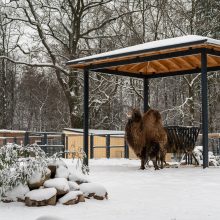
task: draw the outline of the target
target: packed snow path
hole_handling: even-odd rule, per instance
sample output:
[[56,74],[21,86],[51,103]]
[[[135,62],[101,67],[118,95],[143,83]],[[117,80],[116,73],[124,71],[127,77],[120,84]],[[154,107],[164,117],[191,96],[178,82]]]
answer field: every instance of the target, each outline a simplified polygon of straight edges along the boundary
[[22,203],[0,203],[0,219],[9,220],[34,220],[38,219],[45,220],[62,220],[73,220],[71,219],[83,220],[87,219],[92,220],[113,220],[117,219],[124,220],[147,220],[145,219],[154,220],[207,220],[211,219],[216,220],[220,218],[220,168],[212,168],[206,169],[189,167],[185,168],[165,168],[164,170],[154,171],[152,167],[144,171],[139,169],[140,161],[120,159],[122,160],[112,159],[111,160],[103,159],[99,160],[90,160],[90,167],[91,171],[90,176],[91,181],[102,184],[107,188],[109,195],[109,200],[99,201],[92,199],[88,200],[84,203],[80,203],[76,205],[65,206],[60,204],[56,206],[38,207],[27,207]]

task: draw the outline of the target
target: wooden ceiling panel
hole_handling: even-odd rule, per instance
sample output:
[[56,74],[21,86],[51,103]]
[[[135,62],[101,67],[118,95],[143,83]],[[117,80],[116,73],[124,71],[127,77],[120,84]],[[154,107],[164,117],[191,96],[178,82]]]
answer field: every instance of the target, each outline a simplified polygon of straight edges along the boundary
[[147,64],[150,62],[143,62],[145,63],[140,63],[133,65],[134,66],[130,68],[129,71],[132,71],[139,72],[139,71],[149,65]]
[[162,63],[167,66],[170,71],[174,70],[179,69],[178,65],[174,63],[171,59],[163,59],[165,60],[160,60],[160,63]]
[[[179,57],[160,60],[154,60],[154,61],[138,63],[125,65],[124,66],[120,66],[108,68],[108,69],[116,71],[127,72],[127,73],[146,74],[151,74],[164,73],[180,71],[189,70],[199,68],[201,67],[200,56],[201,55],[191,55],[189,56]],[[207,58],[207,66],[209,67],[220,66],[220,57],[208,55]]]
[[207,65],[211,67],[212,66],[219,66],[220,64],[220,58],[215,56],[208,55],[207,58]]
[[157,60],[150,62],[152,63],[157,66],[158,66],[158,67],[160,70],[160,72],[168,72],[169,70],[169,68],[165,65]]
[[201,66],[200,55],[190,55],[192,56],[188,56],[182,57],[184,60],[190,64],[192,64],[190,65],[194,68],[200,68]]
[[[160,64],[159,66],[159,61],[158,63],[154,62],[150,62],[150,66],[157,72],[163,72],[164,70],[163,66],[162,68]],[[166,69],[165,68],[165,70],[166,70]]]
[[186,61],[183,57],[175,57],[177,58],[172,58],[172,60],[176,61],[181,67],[181,69],[191,69],[195,67],[190,63]]

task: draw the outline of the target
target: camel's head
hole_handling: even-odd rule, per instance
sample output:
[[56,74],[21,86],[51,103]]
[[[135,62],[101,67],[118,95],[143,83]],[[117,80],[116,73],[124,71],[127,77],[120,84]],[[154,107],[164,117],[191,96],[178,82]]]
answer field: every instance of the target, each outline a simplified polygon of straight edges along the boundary
[[139,109],[133,109],[132,111],[127,114],[127,115],[129,122],[140,122],[142,118],[142,117],[141,113]]

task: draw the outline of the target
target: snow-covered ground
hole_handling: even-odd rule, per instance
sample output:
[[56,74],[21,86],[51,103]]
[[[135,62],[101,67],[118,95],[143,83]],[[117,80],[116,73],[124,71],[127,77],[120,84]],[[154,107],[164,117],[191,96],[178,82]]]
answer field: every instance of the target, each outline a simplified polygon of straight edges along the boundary
[[57,206],[37,207],[27,207],[22,203],[13,202],[8,204],[0,202],[0,219],[3,220],[53,220],[74,220],[72,219],[81,220],[113,220],[117,219],[124,220],[180,220],[207,220],[211,219],[215,220],[220,219],[220,168],[215,168],[203,169],[199,167],[166,168],[155,172],[152,167],[144,171],[139,169],[140,162],[135,160],[117,159],[100,159],[98,160],[90,160],[90,181],[102,184],[107,188],[109,196],[109,200],[100,201],[93,199],[88,200],[84,203],[80,203],[75,205],[65,206],[59,203]]

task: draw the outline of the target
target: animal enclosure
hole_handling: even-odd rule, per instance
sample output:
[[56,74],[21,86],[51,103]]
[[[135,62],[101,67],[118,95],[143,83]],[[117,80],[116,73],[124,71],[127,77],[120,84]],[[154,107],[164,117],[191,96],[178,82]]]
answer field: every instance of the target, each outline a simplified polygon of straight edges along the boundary
[[[189,35],[187,36],[179,37],[155,41],[133,46],[99,54],[73,60],[68,61],[67,64],[73,69],[80,69],[84,71],[84,122],[83,126],[84,132],[83,147],[86,154],[88,155],[89,127],[89,76],[90,72],[96,72],[129,77],[142,78],[143,80],[143,84],[144,112],[148,111],[149,89],[149,80],[155,78],[190,74],[201,73],[202,115],[201,120],[202,124],[203,142],[203,168],[209,167],[208,146],[208,82],[207,73],[211,71],[216,71],[220,70],[220,41],[206,37],[194,35]],[[84,161],[88,166],[88,158]],[[160,67],[162,66],[166,69]]]
[[[115,132],[117,131],[103,131],[101,132],[97,130],[93,130],[91,134],[90,132],[89,139],[89,151],[88,158],[95,158],[93,159],[102,158],[128,158],[132,159],[136,158],[135,154],[130,150],[127,147],[125,143],[123,131]],[[70,152],[71,151],[77,150],[78,151],[83,148],[83,133],[81,129],[64,129],[64,131],[66,138],[66,150],[67,148]]]
[[[125,142],[124,131],[107,131],[93,130],[90,132],[89,139],[89,149],[88,158],[92,158],[96,159],[101,158],[119,158],[138,159],[131,148],[128,147]],[[70,151],[74,151],[74,150],[78,151],[83,148],[83,130],[81,129],[64,129],[64,131],[66,138],[66,148]],[[167,154],[166,159],[167,161],[171,161],[171,154]]]
[[59,152],[64,152],[65,148],[65,137],[63,133],[61,132],[35,132],[16,130],[0,130],[0,147],[9,143],[12,143],[26,146],[30,144],[36,144],[42,148],[47,154],[51,156],[52,155]]

